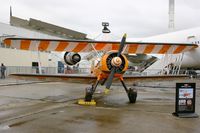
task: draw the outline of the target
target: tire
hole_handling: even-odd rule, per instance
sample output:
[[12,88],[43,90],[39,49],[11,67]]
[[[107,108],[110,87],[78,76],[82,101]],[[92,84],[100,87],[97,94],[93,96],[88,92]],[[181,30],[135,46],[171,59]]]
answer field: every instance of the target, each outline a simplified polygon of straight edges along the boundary
[[87,87],[86,90],[85,101],[90,102],[92,99],[92,87]]
[[129,102],[132,103],[136,103],[137,96],[137,92],[136,89],[129,88],[128,93]]

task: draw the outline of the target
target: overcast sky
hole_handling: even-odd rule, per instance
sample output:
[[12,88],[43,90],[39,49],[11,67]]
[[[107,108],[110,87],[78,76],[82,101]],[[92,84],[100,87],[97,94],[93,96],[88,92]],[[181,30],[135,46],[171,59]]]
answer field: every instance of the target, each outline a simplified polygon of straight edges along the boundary
[[[110,29],[114,35],[118,36],[122,36],[123,33],[127,33],[129,37],[144,37],[168,32],[168,6],[169,0],[4,0],[0,6],[0,22],[9,23],[9,6],[12,6],[13,16],[16,16],[25,19],[33,18],[47,22],[57,25],[76,30],[83,32],[93,37],[101,33],[102,28],[101,23],[105,21],[110,23]],[[177,30],[200,26],[200,0],[175,0],[175,26]]]

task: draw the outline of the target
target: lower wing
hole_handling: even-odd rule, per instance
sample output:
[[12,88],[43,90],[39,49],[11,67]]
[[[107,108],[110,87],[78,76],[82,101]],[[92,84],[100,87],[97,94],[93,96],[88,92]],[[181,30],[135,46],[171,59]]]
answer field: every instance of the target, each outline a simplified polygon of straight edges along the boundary
[[[53,75],[41,74],[43,75],[37,74],[12,74],[9,76],[16,78],[16,79],[40,81],[47,81],[62,82],[79,83],[90,84],[94,83],[97,79],[97,77],[95,76],[83,74],[77,74],[57,75]],[[181,79],[188,78],[188,76],[186,75],[163,75],[145,76],[134,76],[130,75],[132,76],[124,76],[123,78],[126,83],[131,84],[140,81],[153,81],[158,80],[156,81],[166,80],[170,80]],[[113,83],[119,82],[119,78],[118,80],[117,78],[113,80]]]

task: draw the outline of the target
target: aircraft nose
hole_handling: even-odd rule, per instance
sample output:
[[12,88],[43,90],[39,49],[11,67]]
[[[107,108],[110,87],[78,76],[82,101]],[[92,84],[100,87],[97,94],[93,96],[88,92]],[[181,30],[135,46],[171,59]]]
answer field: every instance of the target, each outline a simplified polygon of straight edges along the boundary
[[114,57],[111,61],[112,66],[119,67],[122,63],[122,61],[120,57]]

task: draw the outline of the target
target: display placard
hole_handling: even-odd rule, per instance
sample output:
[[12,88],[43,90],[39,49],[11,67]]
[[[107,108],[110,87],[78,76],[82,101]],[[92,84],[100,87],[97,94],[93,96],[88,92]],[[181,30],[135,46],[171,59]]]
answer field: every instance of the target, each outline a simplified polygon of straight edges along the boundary
[[194,113],[195,111],[195,102],[196,84],[194,83],[176,83],[176,112],[174,112],[178,114],[181,113]]

